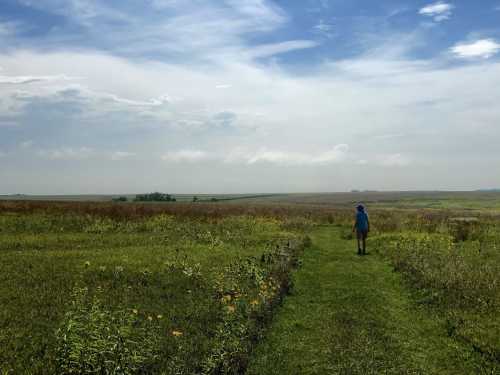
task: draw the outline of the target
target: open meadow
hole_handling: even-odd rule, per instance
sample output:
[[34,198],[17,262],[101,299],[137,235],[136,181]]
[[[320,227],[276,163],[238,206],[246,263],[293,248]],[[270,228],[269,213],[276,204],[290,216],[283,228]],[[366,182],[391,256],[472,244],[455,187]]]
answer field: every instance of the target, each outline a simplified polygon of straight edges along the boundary
[[0,0],[0,375],[500,375],[500,104],[500,0],[343,0]]
[[[500,374],[500,216],[497,210],[458,208],[402,208],[400,204],[367,204],[372,225],[366,258],[357,256],[352,231],[353,210],[342,204],[310,204],[310,199],[300,203],[175,203],[161,204],[18,201],[0,201],[0,374],[70,374],[133,374],[146,373],[173,374]],[[468,201],[468,206],[484,206],[484,201]],[[428,197],[421,197],[422,207]]]

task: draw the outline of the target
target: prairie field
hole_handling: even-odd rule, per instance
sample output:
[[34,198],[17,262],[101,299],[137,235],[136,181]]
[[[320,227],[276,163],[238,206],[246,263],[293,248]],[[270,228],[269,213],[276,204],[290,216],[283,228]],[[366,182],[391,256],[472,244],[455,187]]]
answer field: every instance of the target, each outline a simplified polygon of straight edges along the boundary
[[419,204],[367,204],[372,225],[366,258],[357,256],[352,229],[353,211],[347,204],[311,204],[311,199],[298,203],[262,203],[262,199],[259,203],[198,203],[149,204],[94,202],[0,201],[0,369],[2,374],[138,374],[142,373],[181,374],[500,374],[500,217],[496,210],[484,211],[482,199],[457,208],[422,208],[430,197],[422,197]]

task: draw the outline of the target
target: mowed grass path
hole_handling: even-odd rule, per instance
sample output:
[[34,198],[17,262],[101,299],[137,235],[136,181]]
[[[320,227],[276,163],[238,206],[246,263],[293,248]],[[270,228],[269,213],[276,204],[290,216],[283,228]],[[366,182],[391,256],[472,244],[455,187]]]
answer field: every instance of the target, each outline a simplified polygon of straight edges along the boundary
[[294,289],[278,312],[265,339],[256,349],[248,371],[251,375],[280,374],[476,374],[481,372],[474,365],[476,359],[470,350],[448,337],[444,323],[432,313],[417,306],[400,275],[392,270],[389,264],[376,255],[356,256],[355,242],[340,239],[338,228],[324,226],[313,232],[313,246],[304,254],[303,266],[294,276]]

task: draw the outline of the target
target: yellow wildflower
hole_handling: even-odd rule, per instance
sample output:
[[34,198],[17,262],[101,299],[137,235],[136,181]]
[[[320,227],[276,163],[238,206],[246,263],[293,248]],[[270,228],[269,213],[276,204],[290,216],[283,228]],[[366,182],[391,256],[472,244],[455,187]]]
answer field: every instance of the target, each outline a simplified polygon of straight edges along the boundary
[[260,304],[260,303],[259,301],[255,299],[256,300],[252,300],[250,304],[253,306],[256,306]]
[[178,337],[182,336],[183,334],[183,332],[178,330],[173,330],[172,333],[173,336]]
[[158,316],[157,314],[157,319],[159,319],[159,320],[163,318],[163,315],[159,314]]
[[137,315],[138,314],[138,310],[137,309],[133,309],[132,312]]
[[151,321],[154,319],[150,316],[149,315],[147,319],[150,321]]

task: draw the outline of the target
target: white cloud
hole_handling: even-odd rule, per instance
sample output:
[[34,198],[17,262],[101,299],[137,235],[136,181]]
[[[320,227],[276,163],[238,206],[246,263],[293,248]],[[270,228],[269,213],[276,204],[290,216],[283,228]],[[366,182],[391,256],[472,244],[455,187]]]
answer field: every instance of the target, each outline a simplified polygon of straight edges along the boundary
[[387,167],[402,167],[407,166],[411,163],[411,159],[407,156],[397,153],[395,154],[381,155],[376,158],[376,162],[382,166]]
[[279,43],[256,46],[246,51],[246,57],[253,59],[273,56],[278,54],[282,54],[290,52],[297,50],[306,49],[317,47],[319,43],[314,41],[308,40],[293,40]]
[[62,81],[66,81],[70,80],[77,79],[76,77],[70,77],[63,75],[56,75],[52,76],[0,76],[0,84],[27,84],[41,82]]
[[132,158],[132,157],[136,156],[136,153],[121,151],[116,151],[111,154],[111,160],[116,161],[120,161]]
[[266,0],[225,0],[225,2],[236,10],[243,15],[255,19],[259,19],[266,20],[266,22],[270,22],[278,24],[284,22],[286,19],[284,12],[279,8],[270,2]]
[[[500,83],[500,65],[494,58],[481,64],[446,66],[435,60],[420,61],[392,51],[381,50],[341,61],[331,61],[299,74],[289,71],[278,64],[264,64],[230,54],[208,65],[195,61],[188,64],[174,61],[160,62],[124,58],[88,51],[18,51],[0,55],[0,64],[8,74],[19,76],[55,76],[62,74],[84,77],[80,86],[64,81],[46,81],[22,87],[26,95],[19,96],[19,85],[2,85],[0,92],[0,124],[9,121],[18,123],[23,135],[46,147],[44,158],[76,158],[78,148],[62,149],[57,145],[79,145],[82,140],[96,139],[102,150],[88,156],[89,163],[104,171],[112,156],[102,139],[109,139],[114,150],[127,150],[132,143],[138,155],[151,155],[152,165],[161,169],[160,155],[166,150],[175,150],[162,156],[176,168],[175,163],[188,162],[176,171],[179,191],[192,185],[187,180],[200,162],[218,163],[209,176],[197,175],[201,190],[226,191],[249,190],[343,190],[354,180],[367,187],[394,186],[406,176],[406,168],[394,168],[381,172],[382,167],[411,165],[415,176],[422,160],[432,160],[429,176],[414,184],[415,188],[433,188],[435,182],[454,178],[449,165],[460,166],[471,154],[481,160],[472,171],[487,163],[497,163],[499,150],[487,151],[500,137],[498,126],[499,110],[496,104],[500,99],[496,88]],[[132,165],[130,170],[145,176],[144,180],[128,182],[147,190],[156,183],[167,183],[168,179],[155,173],[155,168],[146,171]],[[359,160],[368,160],[370,166],[362,177],[348,170]],[[219,126],[214,120],[221,113],[233,113],[235,118],[230,127]],[[23,139],[9,139],[9,131],[1,134],[6,147],[18,145]],[[333,139],[350,145],[349,152],[344,148],[331,149]],[[167,92],[171,98],[166,105],[153,105]],[[317,186],[312,186],[311,177],[318,169],[323,177],[317,177]],[[418,131],[431,130],[437,133],[431,137],[418,135]],[[437,101],[436,105],[423,109],[420,103]],[[106,178],[119,178],[110,166]],[[235,88],[230,90],[213,89],[229,83]],[[242,165],[252,169],[252,176],[246,175]],[[374,141],[374,135],[381,135],[384,143]],[[125,184],[108,183],[118,189]],[[334,178],[336,173],[341,174],[344,180]],[[287,167],[294,167],[291,178]],[[73,89],[75,93],[61,94]]]
[[473,58],[489,58],[496,54],[500,51],[500,44],[492,39],[483,39],[473,42],[465,42],[459,43],[454,46],[450,49],[451,51],[456,57],[468,59]]
[[95,151],[91,148],[83,147],[79,148],[63,147],[63,148],[44,150],[39,150],[38,153],[39,156],[50,160],[81,160],[88,159],[95,155]]
[[162,156],[162,160],[172,162],[198,162],[205,161],[211,158],[210,154],[206,152],[198,150],[190,150],[186,149],[186,150],[175,151],[166,153]]
[[256,151],[250,151],[244,148],[234,148],[226,152],[209,152],[198,150],[184,150],[166,153],[162,156],[162,160],[172,162],[195,162],[206,161],[221,162],[233,164],[246,164],[250,165],[262,163],[266,163],[285,166],[316,165],[327,165],[346,161],[349,148],[347,144],[340,144],[327,151],[319,153],[308,153],[288,151],[274,150],[263,148]]
[[243,151],[239,149],[232,150],[226,157],[224,161],[232,163],[244,163],[248,164],[267,163],[279,165],[323,165],[341,162],[346,160],[349,146],[341,143],[330,150],[318,153],[308,153],[291,151],[273,150],[264,148],[257,151]]
[[24,141],[20,143],[20,148],[24,149],[28,149],[32,147],[34,145],[34,141],[32,140],[26,140],[28,141]]
[[378,135],[374,136],[374,139],[379,140],[390,140],[392,139],[405,137],[405,134],[397,133],[393,134],[386,134]]
[[441,1],[428,5],[420,9],[419,12],[422,15],[426,16],[431,17],[437,22],[449,19],[451,17],[453,9],[454,9],[454,5],[444,2]]
[[160,97],[152,99],[145,101],[137,100],[133,100],[125,98],[120,97],[114,94],[104,93],[95,93],[97,92],[92,93],[91,91],[87,91],[93,96],[99,98],[105,99],[109,99],[115,102],[132,106],[146,107],[150,106],[154,107],[163,105],[169,102],[169,98],[168,95],[161,95]]
[[19,0],[23,5],[44,11],[50,10],[50,12],[67,17],[75,21],[82,26],[87,27],[91,27],[98,20],[122,21],[132,21],[133,17],[112,7],[108,6],[104,2],[97,0]]
[[330,38],[334,36],[333,29],[334,31],[334,26],[331,24],[327,23],[322,20],[321,20],[313,27],[313,31],[322,35],[328,38]]

